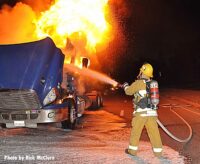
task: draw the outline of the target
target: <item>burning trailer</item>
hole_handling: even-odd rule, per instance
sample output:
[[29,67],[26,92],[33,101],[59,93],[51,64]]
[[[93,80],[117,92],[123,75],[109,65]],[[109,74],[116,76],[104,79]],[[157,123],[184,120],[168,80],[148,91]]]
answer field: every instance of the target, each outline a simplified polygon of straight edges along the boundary
[[[0,45],[0,69],[1,73],[0,84],[0,123],[6,125],[7,128],[25,127],[36,128],[38,123],[50,123],[57,122],[62,124],[62,128],[69,128],[74,129],[76,125],[77,119],[83,115],[85,109],[91,107],[100,108],[103,104],[101,95],[96,91],[88,93],[87,90],[81,94],[76,91],[78,83],[76,82],[77,78],[73,74],[68,72],[67,68],[64,69],[64,56],[60,49],[56,47],[53,41],[49,37],[41,40],[27,43],[6,45]],[[87,66],[87,60],[83,59],[83,66]]]

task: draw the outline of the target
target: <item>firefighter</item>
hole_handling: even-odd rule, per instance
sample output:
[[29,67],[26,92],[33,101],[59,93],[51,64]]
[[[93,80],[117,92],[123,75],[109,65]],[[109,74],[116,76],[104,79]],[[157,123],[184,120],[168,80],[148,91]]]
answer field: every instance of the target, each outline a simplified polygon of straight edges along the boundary
[[127,149],[126,152],[131,155],[135,156],[137,154],[139,141],[143,128],[145,125],[152,147],[155,156],[160,157],[161,157],[162,153],[162,143],[158,127],[156,120],[157,120],[157,113],[156,109],[157,109],[156,105],[151,103],[150,96],[149,85],[152,80],[153,74],[153,67],[148,63],[144,63],[140,69],[139,76],[138,74],[138,79],[129,86],[128,83],[124,83],[122,86],[124,90],[126,95],[134,95],[133,104],[134,102],[134,109],[132,122],[132,126],[130,140],[130,144]]

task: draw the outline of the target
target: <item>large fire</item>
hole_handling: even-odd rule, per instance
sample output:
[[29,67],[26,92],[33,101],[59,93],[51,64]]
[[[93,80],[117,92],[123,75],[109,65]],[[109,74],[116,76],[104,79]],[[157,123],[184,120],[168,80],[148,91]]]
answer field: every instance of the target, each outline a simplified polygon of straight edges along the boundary
[[54,41],[57,47],[61,48],[65,56],[67,64],[72,61],[79,66],[81,57],[90,57],[92,65],[98,69],[102,66],[99,60],[103,56],[103,61],[112,69],[114,65],[114,60],[112,60],[113,54],[118,55],[123,54],[126,41],[123,31],[123,19],[126,15],[127,8],[124,0],[18,0],[14,6],[11,6],[4,4],[0,6],[0,44],[12,44],[28,42],[39,40],[47,36],[51,37]]
[[[106,20],[106,17],[108,13],[108,0],[56,0],[54,4],[50,8],[50,9],[42,13],[41,17],[35,21],[36,27],[36,34],[38,38],[42,38],[48,36],[52,38],[57,46],[62,49],[65,54],[77,58],[81,56],[87,56],[93,53],[95,53],[97,44],[104,44],[109,41],[109,34],[111,26],[109,24]],[[75,63],[79,64],[76,58]],[[65,58],[68,60],[65,62],[69,62],[69,58]]]

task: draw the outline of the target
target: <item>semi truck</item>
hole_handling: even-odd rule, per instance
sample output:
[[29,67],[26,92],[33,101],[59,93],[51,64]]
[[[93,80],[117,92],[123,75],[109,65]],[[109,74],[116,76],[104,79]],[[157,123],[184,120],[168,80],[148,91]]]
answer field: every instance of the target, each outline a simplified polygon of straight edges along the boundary
[[[102,97],[100,93],[96,91],[90,91],[79,94],[76,89],[77,82],[76,84],[77,77],[74,77],[73,73],[67,71],[64,67],[64,59],[65,57],[61,50],[55,45],[51,38],[48,37],[44,39],[32,42],[17,44],[0,45],[0,119],[0,124],[8,128],[14,128],[23,127],[36,128],[39,123],[60,123],[62,128],[67,128],[74,129],[77,123],[77,119],[83,115],[85,110],[90,107],[100,108],[102,105]],[[83,62],[83,66],[85,66],[86,61],[84,58]]]

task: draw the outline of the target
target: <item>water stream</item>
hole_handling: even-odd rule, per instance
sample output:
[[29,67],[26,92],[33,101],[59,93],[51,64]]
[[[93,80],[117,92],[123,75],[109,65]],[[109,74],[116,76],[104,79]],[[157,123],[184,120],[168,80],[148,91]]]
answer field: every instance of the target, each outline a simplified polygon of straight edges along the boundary
[[65,63],[64,68],[68,70],[68,71],[75,72],[79,73],[81,75],[90,77],[98,80],[105,83],[110,84],[114,86],[117,86],[118,82],[117,82],[108,76],[102,73],[86,68],[80,68],[72,64],[66,64]]

